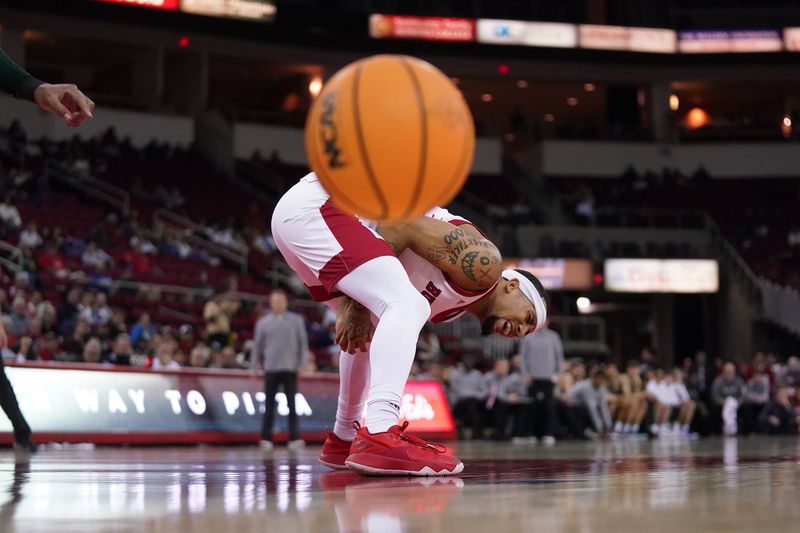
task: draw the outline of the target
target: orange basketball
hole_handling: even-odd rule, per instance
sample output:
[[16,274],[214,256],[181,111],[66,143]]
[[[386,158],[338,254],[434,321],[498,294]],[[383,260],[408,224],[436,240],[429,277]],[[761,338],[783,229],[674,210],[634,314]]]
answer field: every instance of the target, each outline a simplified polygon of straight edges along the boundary
[[447,204],[461,190],[472,164],[475,140],[472,116],[461,93],[448,77],[429,63],[412,57],[399,55],[378,55],[354,62],[336,73],[323,88],[311,108],[306,122],[305,141],[310,165],[337,206],[368,219],[385,222],[406,220],[421,215],[434,206]]

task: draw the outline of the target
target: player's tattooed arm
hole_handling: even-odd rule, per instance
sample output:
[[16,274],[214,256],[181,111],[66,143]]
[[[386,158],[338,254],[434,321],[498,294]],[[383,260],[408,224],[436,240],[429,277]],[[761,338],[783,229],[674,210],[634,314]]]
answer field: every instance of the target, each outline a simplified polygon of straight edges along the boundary
[[455,283],[466,290],[481,291],[491,288],[499,278],[502,271],[502,258],[497,247],[470,224],[463,224],[458,226],[428,217],[421,217],[405,225],[407,245],[418,255],[424,258],[448,274]]
[[344,351],[352,354],[359,350],[367,353],[367,347],[372,338],[374,327],[371,320],[371,313],[362,304],[344,295],[340,300],[335,327],[335,342]]
[[406,237],[408,229],[406,224],[385,225],[381,224],[376,228],[376,232],[383,238],[393,251],[395,255],[399,256],[408,246],[408,241]]

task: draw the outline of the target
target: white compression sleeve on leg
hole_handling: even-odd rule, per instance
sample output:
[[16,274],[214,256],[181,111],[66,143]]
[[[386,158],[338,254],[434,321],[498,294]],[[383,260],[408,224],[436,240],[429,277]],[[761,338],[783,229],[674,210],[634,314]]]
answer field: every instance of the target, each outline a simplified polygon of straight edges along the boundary
[[368,390],[370,369],[369,353],[358,351],[352,354],[342,351],[339,360],[340,383],[336,417],[333,433],[339,438],[346,441],[354,440],[356,431],[353,422],[361,420]]
[[426,299],[414,288],[397,257],[383,256],[363,264],[342,278],[337,285],[338,289],[363,305],[379,319],[370,345],[370,385],[366,426],[371,433],[384,432],[398,422],[403,392],[414,358],[419,334],[430,314],[430,306]]

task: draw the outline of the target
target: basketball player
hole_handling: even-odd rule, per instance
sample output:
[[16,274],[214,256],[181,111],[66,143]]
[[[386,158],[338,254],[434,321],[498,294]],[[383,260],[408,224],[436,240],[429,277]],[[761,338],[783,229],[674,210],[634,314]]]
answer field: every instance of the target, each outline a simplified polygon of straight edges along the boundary
[[[481,321],[484,335],[494,333],[510,337],[521,337],[544,325],[547,313],[543,287],[535,277],[524,271],[503,270],[500,252],[475,226],[439,207],[408,223],[385,227],[362,221],[336,208],[313,172],[289,190],[278,203],[272,217],[272,233],[280,252],[310,290],[313,299],[340,306],[337,340],[344,348],[340,360],[340,389],[335,427],[324,445],[320,459],[326,465],[372,475],[431,475],[458,474],[464,465],[441,446],[407,435],[398,423],[403,392],[413,361],[419,332],[428,319],[438,322],[452,320],[469,311]],[[367,396],[369,400],[365,426],[359,427]],[[374,334],[368,326],[371,319],[375,325]]]

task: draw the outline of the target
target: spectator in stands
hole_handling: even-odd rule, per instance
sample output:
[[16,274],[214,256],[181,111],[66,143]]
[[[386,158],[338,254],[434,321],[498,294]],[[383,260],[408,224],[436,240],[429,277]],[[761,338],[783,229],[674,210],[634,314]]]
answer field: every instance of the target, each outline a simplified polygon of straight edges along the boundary
[[24,336],[19,339],[18,344],[15,350],[16,356],[16,361],[19,362],[32,361],[38,359],[35,349],[33,339],[28,336]]
[[115,337],[112,349],[104,359],[108,362],[115,365],[129,366],[131,365],[132,349],[131,340],[129,335],[125,333],[120,333]]
[[157,345],[155,356],[152,362],[152,369],[165,370],[163,369],[173,370],[180,369],[179,363],[174,360],[174,355],[176,346],[173,340],[164,340]]
[[270,255],[276,251],[277,251],[277,247],[271,234],[266,231],[256,230],[255,236],[253,237],[252,244],[253,247],[266,255]]
[[605,438],[609,436],[612,430],[612,421],[606,400],[606,393],[607,377],[604,368],[596,368],[590,377],[575,384],[568,392],[569,418],[568,422],[573,436],[580,438]]
[[773,400],[767,403],[760,413],[758,420],[758,427],[760,432],[771,435],[790,434],[796,434],[798,431],[798,418],[786,392],[782,389],[778,389]]
[[640,372],[638,360],[632,359],[627,362],[625,373],[620,375],[621,393],[615,426],[615,432],[623,434],[638,434],[642,421],[645,417],[648,406],[644,390],[644,384]]
[[110,255],[96,245],[95,241],[91,241],[87,244],[86,248],[81,257],[83,266],[89,269],[104,268],[114,263]]
[[231,346],[227,346],[222,349],[222,359],[221,368],[226,369],[241,369],[245,368],[237,361],[237,355],[235,349]]
[[51,361],[63,360],[63,352],[59,344],[58,338],[55,332],[49,332],[44,336],[44,341],[38,351],[38,357],[43,360],[47,361]]
[[[706,352],[701,350],[696,352],[689,373],[689,380],[695,383],[700,398],[706,403],[710,400],[710,394],[711,384],[714,378],[714,375],[710,368]],[[692,379],[692,375],[696,375],[696,379]]]
[[38,249],[43,243],[43,241],[37,230],[37,226],[35,222],[29,222],[24,230],[20,233],[19,240],[19,246],[31,249]]
[[559,376],[564,370],[564,356],[563,347],[560,336],[556,332],[549,328],[549,321],[546,321],[544,327],[531,334],[524,337],[521,341],[521,372],[528,388],[528,394],[533,400],[532,410],[533,432],[534,437],[541,439],[544,444],[555,444],[555,418],[556,414],[554,394],[554,388]]
[[270,296],[270,312],[258,321],[255,328],[252,367],[254,371],[264,371],[265,391],[267,400],[263,419],[261,447],[266,453],[273,449],[272,436],[275,406],[274,399],[280,385],[287,398],[289,413],[289,449],[296,449],[305,445],[300,438],[297,413],[295,407],[295,397],[297,390],[298,370],[305,364],[309,351],[307,335],[303,318],[298,314],[288,311],[288,297],[282,290],[274,290]]
[[178,330],[178,337],[177,341],[179,350],[187,354],[191,352],[192,348],[196,345],[196,341],[193,328],[190,324],[182,324]]
[[137,232],[129,239],[129,244],[134,250],[140,254],[154,254],[158,253],[158,249],[153,242],[148,239],[141,232]]
[[781,383],[783,387],[792,388],[796,389],[800,388],[800,358],[794,356],[788,358],[786,365],[785,370],[782,374]]
[[451,368],[447,374],[447,383],[448,393],[453,411],[453,416],[458,423],[462,438],[481,438],[482,428],[482,411],[481,407],[484,400],[481,393],[481,385],[482,375],[475,367],[475,358],[467,354],[455,367]]
[[82,318],[78,318],[70,336],[63,344],[64,353],[60,360],[72,362],[79,359],[84,350],[85,344],[90,336],[91,330],[86,320]]
[[723,423],[723,433],[726,435],[736,435],[738,428],[738,410],[743,396],[745,384],[741,378],[737,375],[735,365],[730,362],[723,364],[721,375],[714,380],[711,390],[711,397],[714,405],[713,416],[718,421],[721,419]]
[[673,423],[672,434],[687,437],[696,437],[696,435],[691,434],[690,427],[694,417],[696,406],[684,384],[684,375],[682,369],[675,367],[667,378],[668,386],[671,391],[671,396],[676,399],[672,407],[677,413],[677,420]]
[[31,249],[25,246],[20,246],[9,256],[9,260],[19,265],[22,271],[21,273],[25,273],[32,277],[38,268],[36,259]]
[[203,315],[206,326],[206,341],[209,345],[216,343],[223,347],[228,345],[230,341],[231,323],[231,319],[235,315],[239,308],[239,303],[233,299],[227,297],[223,291],[218,291],[214,298],[205,304]]
[[210,368],[221,369],[223,364],[222,357],[222,346],[215,342],[210,345],[209,350],[209,361],[207,366]]
[[98,364],[102,362],[102,346],[100,340],[96,337],[91,337],[84,346],[82,357],[82,361],[86,363]]
[[417,344],[417,350],[416,359],[424,363],[437,362],[440,360],[442,354],[440,342],[437,336],[427,324],[420,334]]
[[107,295],[102,292],[98,292],[95,296],[91,309],[91,317],[90,324],[99,326],[107,324],[111,319],[113,314],[111,309],[107,303]]
[[770,399],[770,382],[769,378],[765,372],[763,366],[759,365],[753,369],[753,375],[746,383],[743,396],[742,414],[743,428],[743,433],[746,434],[757,431],[757,424],[759,415]]
[[156,328],[151,322],[149,313],[142,313],[139,319],[129,332],[130,340],[134,347],[141,349],[149,343],[156,333]]
[[22,220],[18,210],[13,200],[9,196],[5,196],[1,202],[0,200],[0,222],[4,231],[14,233],[20,229],[22,225]]
[[48,241],[38,257],[38,266],[39,270],[49,272],[59,277],[65,277],[69,272],[66,266],[66,262],[63,256],[61,255],[53,242]]
[[4,318],[6,329],[12,337],[20,337],[26,333],[30,324],[30,318],[27,311],[27,306],[24,299],[22,297],[18,297],[13,300],[11,312]]
[[92,292],[84,291],[78,306],[78,318],[86,321],[89,326],[94,326],[93,317],[92,315],[95,296]]
[[189,360],[189,366],[193,368],[205,368],[208,366],[209,358],[209,354],[210,350],[207,346],[200,344],[191,349]]
[[491,419],[494,432],[494,439],[499,441],[506,440],[511,436],[515,437],[519,440],[523,440],[529,416],[527,408],[529,404],[525,383],[521,375],[510,373],[510,360],[502,358],[495,361],[493,371],[484,375],[482,386],[482,395],[486,398],[485,405]]

